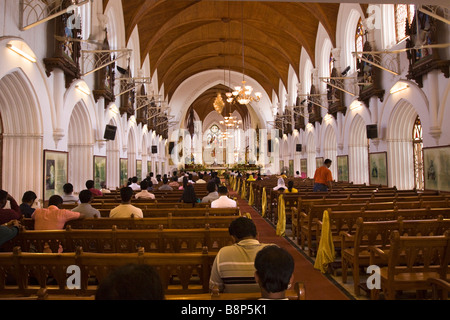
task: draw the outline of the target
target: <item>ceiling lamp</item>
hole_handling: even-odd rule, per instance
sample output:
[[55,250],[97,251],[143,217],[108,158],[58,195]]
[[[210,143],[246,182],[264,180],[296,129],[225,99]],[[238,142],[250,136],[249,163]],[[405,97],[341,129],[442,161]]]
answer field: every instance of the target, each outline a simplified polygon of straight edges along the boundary
[[245,52],[244,35],[244,3],[242,3],[242,49],[243,77],[242,86],[236,86],[230,96],[229,92],[227,95],[228,99],[226,100],[231,103],[233,96],[240,105],[245,105],[253,101],[259,102],[262,96],[261,92],[256,92],[254,97],[252,94],[253,90],[252,86],[246,85],[245,76],[245,55],[244,50]]
[[219,92],[213,104],[215,110],[220,114],[221,114],[225,105],[225,104],[220,93]]
[[221,124],[226,126],[226,128],[234,128],[239,129],[239,125],[242,124],[242,120],[238,120],[236,116],[232,116],[232,114],[229,115],[231,116],[226,117],[225,116],[223,121],[220,121],[220,125]]

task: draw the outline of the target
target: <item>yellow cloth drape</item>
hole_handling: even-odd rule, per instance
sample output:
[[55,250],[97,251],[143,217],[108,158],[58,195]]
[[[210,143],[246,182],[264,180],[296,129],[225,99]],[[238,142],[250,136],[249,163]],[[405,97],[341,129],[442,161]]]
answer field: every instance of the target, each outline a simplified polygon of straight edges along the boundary
[[253,184],[250,184],[249,189],[250,187],[249,195],[249,199],[248,203],[251,207],[254,203],[254,197]]
[[264,187],[263,187],[262,194],[262,217],[265,217],[266,213],[267,203],[266,188]]
[[242,186],[241,197],[242,199],[246,199],[246,182],[244,179],[242,182]]
[[278,199],[278,220],[276,228],[276,234],[279,236],[285,236],[286,221],[285,204],[284,198],[282,194],[281,194]]
[[236,177],[234,176],[232,176],[232,180],[231,185],[233,190],[236,191]]
[[237,178],[237,187],[235,191],[239,194],[240,193],[241,183],[241,179]]
[[335,255],[335,250],[331,230],[330,225],[329,214],[326,209],[323,214],[321,236],[320,240],[317,254],[314,266],[314,268],[319,270],[323,273],[326,273],[327,271],[328,264],[333,262]]

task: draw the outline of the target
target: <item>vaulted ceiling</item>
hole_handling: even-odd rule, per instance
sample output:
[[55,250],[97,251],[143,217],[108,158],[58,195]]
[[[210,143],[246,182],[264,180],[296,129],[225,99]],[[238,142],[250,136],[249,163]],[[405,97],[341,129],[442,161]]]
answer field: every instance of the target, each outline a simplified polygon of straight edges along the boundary
[[[166,95],[170,99],[177,88],[183,81],[200,72],[215,69],[230,70],[242,72],[256,80],[265,90],[270,98],[273,90],[278,94],[280,79],[286,87],[288,80],[289,64],[298,73],[301,49],[305,49],[314,64],[316,37],[320,21],[328,34],[334,47],[339,3],[317,3],[254,1],[157,0],[122,0],[127,43],[136,25],[138,26],[142,61],[149,55],[152,76],[157,69],[159,87],[164,86]],[[104,0],[105,9],[109,0]],[[244,55],[241,53],[244,46]]]

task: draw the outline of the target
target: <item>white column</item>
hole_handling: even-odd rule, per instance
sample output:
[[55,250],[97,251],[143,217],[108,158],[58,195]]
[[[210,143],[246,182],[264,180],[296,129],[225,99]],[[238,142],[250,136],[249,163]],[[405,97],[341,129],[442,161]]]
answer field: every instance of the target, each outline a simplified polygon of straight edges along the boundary
[[107,171],[106,175],[107,185],[108,188],[115,188],[120,187],[120,165],[119,161],[120,155],[120,151],[118,150],[108,150],[107,148]]
[[69,156],[68,165],[69,168],[68,173],[68,182],[72,184],[74,188],[74,192],[79,192],[82,190],[86,189],[85,184],[87,180],[93,180],[94,176],[93,157],[93,144],[69,144],[68,147]]
[[349,181],[355,184],[362,184],[364,183],[369,184],[369,176],[368,157],[368,153],[367,146],[355,146],[349,145],[349,156],[348,154],[349,160]]

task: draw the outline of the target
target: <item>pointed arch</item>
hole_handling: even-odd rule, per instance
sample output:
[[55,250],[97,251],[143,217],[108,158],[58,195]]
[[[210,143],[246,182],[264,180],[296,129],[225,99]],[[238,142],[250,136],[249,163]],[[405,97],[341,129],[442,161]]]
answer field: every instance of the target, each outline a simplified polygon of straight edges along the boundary
[[349,181],[358,184],[368,183],[369,181],[368,153],[367,138],[366,124],[362,116],[358,114],[356,114],[351,122],[350,127],[348,142],[349,168]]

